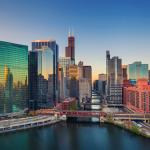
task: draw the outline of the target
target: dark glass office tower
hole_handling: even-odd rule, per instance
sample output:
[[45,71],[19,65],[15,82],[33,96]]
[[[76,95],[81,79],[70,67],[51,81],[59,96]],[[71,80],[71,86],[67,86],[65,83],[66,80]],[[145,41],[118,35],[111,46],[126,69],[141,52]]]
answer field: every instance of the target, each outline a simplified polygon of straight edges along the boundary
[[53,75],[54,81],[53,79],[54,88],[54,92],[53,90],[54,94],[53,97],[55,105],[57,103],[58,99],[58,94],[59,96],[58,91],[58,70],[59,58],[58,60],[59,56],[59,48],[55,40],[34,40],[36,41],[32,41],[32,50],[41,49],[43,47],[49,47],[53,52],[53,65],[54,63],[53,68]]
[[53,68],[54,68],[53,54],[53,50],[47,47],[42,47],[41,49],[37,49],[29,52],[29,105],[31,110],[34,110],[44,108],[49,108],[53,106],[54,106],[55,101],[54,100],[55,93],[54,80],[54,72]]
[[28,96],[28,86],[27,82],[28,78],[28,47],[24,45],[21,45],[7,42],[1,41],[0,42],[0,113],[5,113],[18,112],[23,110],[27,108]]

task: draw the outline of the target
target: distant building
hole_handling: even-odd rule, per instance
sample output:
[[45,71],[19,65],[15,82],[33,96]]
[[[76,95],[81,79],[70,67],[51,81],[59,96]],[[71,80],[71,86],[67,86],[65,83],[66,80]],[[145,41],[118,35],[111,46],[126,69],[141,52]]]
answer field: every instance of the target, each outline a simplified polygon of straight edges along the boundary
[[116,57],[114,57],[110,58],[110,56],[109,51],[106,51],[106,64],[107,80],[107,100],[108,100],[107,102],[111,104],[122,104],[122,60],[120,58]]
[[149,80],[148,78],[149,81],[149,85],[150,83],[150,69],[148,72],[149,76],[148,74]]
[[71,78],[69,81],[69,97],[75,97],[77,100],[79,97],[79,80],[75,79],[76,78]]
[[87,100],[87,99],[91,99],[91,86],[88,79],[86,78],[81,78],[83,79],[79,79],[79,101],[80,103]]
[[98,80],[102,81],[106,81],[106,74],[99,74],[98,76]]
[[83,62],[81,60],[78,64],[78,78],[81,79],[83,78]]
[[58,85],[59,95],[59,99],[61,102],[64,98],[64,76],[63,69],[59,64],[58,78]]
[[4,41],[0,41],[0,114],[7,113],[17,112],[22,111],[27,108],[28,108],[28,48],[27,46],[13,43],[6,42]]
[[93,89],[101,95],[104,95],[102,96],[106,95],[106,81],[100,80],[95,80],[93,84]]
[[76,98],[66,98],[62,103],[62,110],[77,110],[77,102]]
[[139,79],[143,79],[143,78],[148,80],[148,64],[142,64],[142,62],[135,62],[133,63],[128,65],[128,76],[129,74],[128,78],[129,80],[133,80],[137,81]]
[[65,55],[66,57],[70,57],[71,59],[71,61],[73,61],[75,65],[75,38],[72,34],[71,36],[71,33],[69,33],[68,40],[68,45],[65,50]]
[[55,104],[55,82],[54,67],[54,63],[53,58],[54,60],[53,54],[53,50],[48,47],[45,47],[45,46],[40,49],[37,49],[29,52],[29,96],[30,108],[31,110],[35,110],[45,108],[49,108],[54,106]]
[[98,91],[96,92],[98,92],[102,95],[106,95],[106,74],[99,74],[98,77],[98,82],[97,80],[98,84],[97,82],[98,86]]
[[78,66],[76,65],[69,65],[67,68],[67,77],[70,79],[76,79],[77,81],[78,77]]
[[138,81],[137,79],[137,84],[134,86],[132,86],[124,87],[124,104],[130,109],[136,112],[149,113],[150,113],[150,85],[148,85],[148,80],[144,79],[139,79]]
[[106,52],[106,94],[107,96],[110,95],[109,93],[110,79],[109,66],[110,57],[110,53],[108,49]]
[[123,81],[128,79],[127,72],[127,65],[122,65],[122,71]]
[[69,66],[69,65],[73,65],[74,63],[71,59],[70,57],[60,57],[59,59],[59,63],[63,70],[64,78],[64,97],[68,97],[69,95],[68,82],[69,78],[68,80],[69,77],[67,75],[68,71],[67,70]]
[[59,59],[59,63],[63,69],[64,75],[65,78],[67,75],[67,70],[66,70],[68,66],[72,64],[73,65],[75,63],[72,62],[70,57],[60,57]]
[[89,81],[92,89],[92,67],[90,66],[83,66],[83,78],[87,78]]
[[94,80],[93,85],[93,89],[98,92],[99,91],[98,86],[98,81],[100,80]]

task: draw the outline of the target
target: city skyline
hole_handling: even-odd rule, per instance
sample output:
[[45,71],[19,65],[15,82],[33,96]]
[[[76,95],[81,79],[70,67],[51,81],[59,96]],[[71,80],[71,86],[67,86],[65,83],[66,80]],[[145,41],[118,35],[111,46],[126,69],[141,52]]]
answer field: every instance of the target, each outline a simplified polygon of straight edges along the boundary
[[92,150],[132,150],[133,148],[137,150],[149,150],[150,146],[150,63],[150,53],[150,0],[49,0],[0,0],[0,17],[1,21],[0,28],[0,144],[0,149],[5,150],[19,149],[26,150]]
[[[76,63],[83,59],[85,65],[90,64],[93,68],[93,78],[96,79],[99,73],[105,73],[105,52],[107,49],[110,50],[113,56],[118,56],[123,59],[123,64],[128,64],[132,63],[137,60],[145,63],[150,64],[149,59],[150,52],[149,51],[150,47],[149,42],[150,36],[149,32],[150,18],[149,4],[150,4],[147,0],[144,1],[140,0],[131,0],[121,1],[115,0],[115,2],[110,0],[104,1],[100,0],[93,0],[95,1],[87,0],[86,2],[77,0],[76,2],[68,0],[64,0],[60,2],[56,1],[52,3],[46,0],[43,2],[36,2],[36,4],[34,0],[29,1],[27,0],[21,2],[17,0],[12,4],[7,0],[1,2],[0,10],[1,10],[0,16],[3,20],[1,24],[0,33],[1,31],[0,40],[5,41],[9,41],[15,43],[25,44],[29,46],[29,50],[31,50],[31,41],[38,39],[55,39],[59,45],[60,49],[60,56],[65,56],[65,48],[67,44],[67,37],[69,30],[73,31],[76,41]],[[140,52],[144,51],[144,53]]]

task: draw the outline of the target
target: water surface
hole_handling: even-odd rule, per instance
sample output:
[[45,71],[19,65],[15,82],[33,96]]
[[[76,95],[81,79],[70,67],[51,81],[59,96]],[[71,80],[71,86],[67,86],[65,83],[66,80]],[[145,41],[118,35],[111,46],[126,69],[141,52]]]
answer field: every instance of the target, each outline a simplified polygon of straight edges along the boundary
[[21,131],[15,133],[11,133],[0,135],[0,150],[150,150],[150,140],[140,136],[138,136],[129,132],[125,130],[112,125],[107,124],[103,124],[99,125],[99,123],[61,123],[47,127],[37,128]]

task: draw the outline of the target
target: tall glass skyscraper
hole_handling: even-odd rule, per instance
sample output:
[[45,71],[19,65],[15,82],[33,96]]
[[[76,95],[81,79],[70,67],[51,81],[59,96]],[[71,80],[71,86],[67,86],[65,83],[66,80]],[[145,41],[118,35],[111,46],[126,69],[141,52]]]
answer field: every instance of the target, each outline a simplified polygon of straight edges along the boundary
[[148,80],[148,64],[142,64],[142,62],[135,62],[133,63],[128,65],[128,75],[130,80],[133,80],[137,81],[139,79],[143,79],[143,78]]
[[53,79],[54,89],[54,100],[56,104],[58,100],[58,94],[59,96],[58,91],[58,71],[59,57],[58,59],[59,55],[59,49],[58,45],[55,40],[35,40],[33,41],[32,42],[32,50],[41,49],[43,48],[41,47],[46,47],[50,48],[53,52],[53,65],[54,63],[53,70],[53,75],[54,81]]
[[0,42],[0,113],[8,113],[21,111],[27,108],[28,96],[28,47],[24,45],[21,45],[7,42],[1,41]]
[[42,108],[48,108],[54,105],[55,90],[54,83],[54,72],[53,67],[54,69],[53,54],[53,50],[45,46],[40,49],[38,49],[29,52],[29,103],[30,109],[34,110]]

